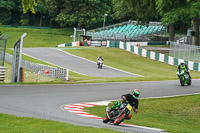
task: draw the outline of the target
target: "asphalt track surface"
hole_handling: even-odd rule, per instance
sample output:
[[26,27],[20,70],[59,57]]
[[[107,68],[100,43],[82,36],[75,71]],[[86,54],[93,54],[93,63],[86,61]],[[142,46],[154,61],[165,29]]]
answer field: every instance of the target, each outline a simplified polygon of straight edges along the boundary
[[85,75],[99,77],[136,77],[141,76],[136,74],[135,74],[123,71],[113,68],[103,65],[103,69],[98,69],[97,66],[96,62],[91,61],[84,59],[80,57],[75,56],[61,50],[59,50],[56,48],[24,48],[23,51],[23,53],[33,57],[55,65],[55,64],[58,66],[69,69],[78,73]]
[[[183,95],[200,93],[200,80],[195,80],[191,81],[193,82],[191,86],[186,86],[182,87],[178,80],[168,81],[160,81],[125,83],[113,83],[91,84],[85,84],[71,85],[67,84],[63,85],[0,85],[0,112],[19,116],[30,117],[34,117],[44,119],[60,121],[82,126],[87,126],[99,128],[107,128],[120,131],[127,132],[153,133],[156,133],[157,131],[148,130],[135,127],[131,127],[123,125],[115,126],[111,124],[104,124],[102,121],[77,115],[70,112],[64,111],[60,108],[62,105],[67,104],[79,103],[101,101],[108,100],[119,99],[121,95],[131,92],[135,88],[140,89],[141,93],[140,98],[157,97],[163,97],[179,95]],[[134,119],[134,114],[132,118]]]

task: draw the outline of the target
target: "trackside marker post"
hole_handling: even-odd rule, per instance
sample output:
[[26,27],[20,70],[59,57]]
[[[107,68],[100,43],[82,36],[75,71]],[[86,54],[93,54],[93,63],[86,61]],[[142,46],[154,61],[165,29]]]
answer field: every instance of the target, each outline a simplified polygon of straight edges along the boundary
[[67,68],[66,79],[67,80],[69,80],[69,70]]

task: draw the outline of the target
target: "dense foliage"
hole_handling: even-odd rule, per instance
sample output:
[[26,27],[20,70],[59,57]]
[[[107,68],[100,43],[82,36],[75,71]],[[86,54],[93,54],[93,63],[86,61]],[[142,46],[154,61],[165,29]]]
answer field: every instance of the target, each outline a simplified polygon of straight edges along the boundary
[[28,25],[45,26],[62,27],[66,27],[91,28],[101,27],[104,20],[104,14],[109,14],[106,18],[106,22],[108,23],[124,21],[131,19],[136,20],[140,23],[144,24],[150,21],[160,21],[164,24],[168,25],[169,27],[170,40],[174,40],[174,28],[177,23],[186,24],[189,26],[193,25],[194,32],[194,36],[197,40],[199,33],[200,5],[200,1],[198,0],[139,0],[66,0],[15,0],[0,0],[0,22],[5,25],[5,24]]

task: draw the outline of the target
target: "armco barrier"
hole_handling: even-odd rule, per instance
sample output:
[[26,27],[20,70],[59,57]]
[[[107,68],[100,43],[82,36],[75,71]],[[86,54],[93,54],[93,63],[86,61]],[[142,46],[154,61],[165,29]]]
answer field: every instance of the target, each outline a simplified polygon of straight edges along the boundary
[[183,61],[187,64],[190,70],[193,70],[200,71],[200,63],[198,63],[194,62],[181,59],[179,59],[169,56],[156,52],[150,51],[137,46],[134,46],[128,43],[120,42],[119,44],[119,48],[124,50],[129,51],[137,55],[138,55],[154,60],[169,64],[171,65],[178,66],[179,63]]

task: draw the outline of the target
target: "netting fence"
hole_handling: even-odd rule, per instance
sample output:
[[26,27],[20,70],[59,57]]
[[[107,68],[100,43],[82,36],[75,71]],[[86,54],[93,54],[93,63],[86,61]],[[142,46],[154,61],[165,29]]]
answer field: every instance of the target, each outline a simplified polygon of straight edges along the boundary
[[198,63],[200,63],[200,46],[197,46],[186,44],[174,42],[170,42],[170,50],[169,55],[173,57],[183,59],[188,61],[192,61]]
[[[24,60],[22,60],[22,67],[24,67],[24,69],[34,73],[36,76],[37,77],[41,75],[46,76],[53,80],[58,79],[68,80],[68,73],[69,75],[68,69],[62,68],[58,68],[50,66],[39,64],[31,62]],[[5,54],[5,59],[7,62],[12,64],[13,60],[13,55],[6,53]],[[26,73],[25,76],[26,78]]]
[[3,33],[0,37],[0,66],[4,66],[5,56],[6,43],[8,36],[5,36]]

